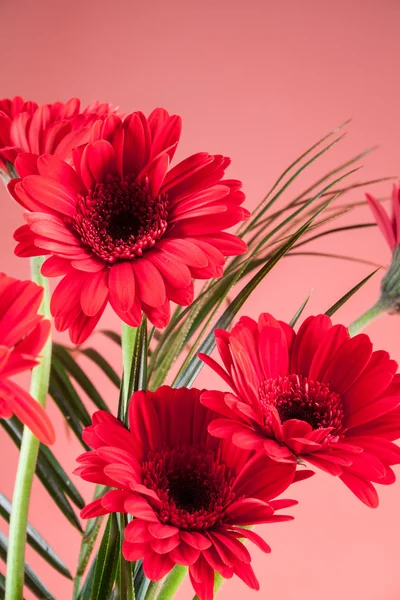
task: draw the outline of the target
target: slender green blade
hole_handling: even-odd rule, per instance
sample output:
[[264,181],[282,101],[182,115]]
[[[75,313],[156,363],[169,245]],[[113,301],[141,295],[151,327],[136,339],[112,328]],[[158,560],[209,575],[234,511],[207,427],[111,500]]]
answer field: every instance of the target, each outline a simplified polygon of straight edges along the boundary
[[[279,248],[262,268],[253,277],[236,297],[220,317],[199,348],[200,353],[210,354],[215,346],[215,341],[214,332],[216,328],[226,329],[229,325],[243,304],[258,285],[279,261],[290,249],[301,236],[306,232],[313,221],[326,207],[331,202],[328,201],[305,223],[290,237],[288,241]],[[202,362],[196,355],[184,369],[180,371],[174,382],[174,387],[191,386],[200,371],[202,367]]]
[[80,591],[78,596],[78,600],[92,600],[92,591],[94,579],[95,570],[97,561],[97,555],[91,565],[85,581]]
[[376,226],[376,223],[360,223],[358,224],[350,225],[339,227],[329,229],[314,235],[308,238],[303,240],[297,244],[294,248],[298,248],[310,242],[322,237],[335,233],[365,228],[374,227]]
[[[55,502],[61,511],[75,528],[82,532],[82,529],[79,520],[64,493],[56,477],[54,477],[54,472],[49,467],[49,463],[44,460],[41,447],[39,454],[36,470],[36,474],[43,485]],[[6,431],[19,449],[21,444],[21,427],[16,418],[14,417],[8,420],[0,419],[0,424]]]
[[296,324],[298,320],[302,314],[307,304],[311,297],[311,293],[308,296],[301,305],[292,318],[290,322],[290,327],[295,327]]
[[66,397],[64,393],[62,382],[56,373],[52,370],[49,386],[49,393],[60,410],[65,419],[67,424],[84,448],[88,449],[82,438],[82,433],[83,429],[81,423]]
[[89,348],[82,350],[80,352],[94,362],[105,374],[115,386],[119,388],[121,384],[121,379],[109,363],[98,351],[93,348]]
[[[315,143],[291,163],[283,172],[276,181],[268,193],[261,202],[253,214],[253,218],[250,223],[246,223],[245,231],[243,233],[251,229],[254,223],[257,222],[261,215],[261,209],[263,209],[262,214],[264,214],[273,204],[276,200],[276,194],[265,207],[264,205],[274,191],[290,172],[305,158],[313,152],[317,148],[328,139],[339,132],[346,125],[351,121],[347,120],[338,127],[331,131],[326,135]],[[329,145],[326,149],[318,154],[315,158],[316,159],[332,146]],[[288,181],[292,182],[300,172],[298,170],[294,176]],[[341,139],[340,138],[333,143],[335,143]],[[308,166],[309,162],[304,166]]]
[[122,345],[122,340],[120,335],[110,330],[100,330],[100,334],[101,333],[107,337],[120,346]]
[[46,472],[51,474],[52,478],[55,480],[59,487],[72,501],[81,510],[85,504],[84,500],[77,488],[48,447],[41,444],[39,452],[39,460]]
[[110,595],[115,582],[116,575],[119,558],[120,540],[119,530],[116,515],[113,514],[109,516],[105,531],[101,542],[96,561],[91,600],[104,600],[108,599]]
[[[36,597],[42,600],[56,600],[55,598],[45,585],[38,577],[26,562],[24,572],[25,573],[24,580],[25,585],[29,588]],[[8,540],[6,536],[0,531],[0,558],[6,562],[7,558],[8,544]]]
[[[27,540],[30,546],[39,554],[43,557],[45,561],[49,564],[56,570],[67,578],[72,579],[72,576],[64,562],[31,524],[28,524],[27,531]],[[11,508],[11,503],[4,494],[0,493],[0,514],[9,524],[10,520]]]
[[88,426],[91,422],[90,416],[87,410],[72,384],[68,376],[67,375],[64,367],[57,357],[53,355],[52,360],[52,375],[56,374],[61,394],[68,402],[68,406],[70,407],[70,411],[77,417],[84,426]]
[[[79,590],[81,578],[82,578],[85,572],[91,556],[93,552],[95,543],[97,539],[103,520],[104,516],[101,516],[86,520],[86,527],[82,538],[77,570],[74,582],[74,593],[73,598],[76,600]],[[94,500],[104,495],[107,490],[105,486],[98,484],[95,489]]]
[[92,401],[99,409],[109,411],[108,407],[99,393],[88,377],[65,347],[58,344],[54,344],[54,353],[65,369],[73,378]]
[[330,317],[335,313],[362,287],[368,282],[379,269],[376,269],[361,281],[343,296],[332,306],[327,310],[325,314]]
[[4,598],[5,590],[5,576],[0,571],[0,598],[2,599]]

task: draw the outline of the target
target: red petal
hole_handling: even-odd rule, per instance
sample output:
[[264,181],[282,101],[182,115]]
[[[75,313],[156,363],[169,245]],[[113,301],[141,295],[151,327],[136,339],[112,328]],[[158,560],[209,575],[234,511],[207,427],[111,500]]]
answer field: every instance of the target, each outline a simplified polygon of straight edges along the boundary
[[377,224],[381,232],[385,238],[391,250],[393,250],[396,246],[396,241],[392,225],[389,218],[381,204],[370,194],[366,194],[366,198],[368,202],[373,214]]
[[106,303],[108,295],[108,278],[109,274],[108,269],[103,269],[103,270],[86,276],[81,290],[80,301],[82,309],[87,316],[93,317],[101,310],[102,306]]
[[135,278],[131,263],[127,261],[123,261],[113,265],[110,271],[108,286],[109,284],[110,299],[111,305],[117,310],[123,313],[128,312],[132,307],[135,300]]
[[159,272],[153,264],[148,259],[140,258],[133,262],[132,266],[135,274],[138,292],[141,299],[147,304],[152,307],[159,307],[163,305],[166,299],[166,294],[164,282]]
[[50,445],[54,443],[55,439],[55,432],[52,424],[48,416],[40,404],[30,396],[27,392],[11,381],[1,381],[1,389],[9,407],[13,412],[32,432],[43,444]]

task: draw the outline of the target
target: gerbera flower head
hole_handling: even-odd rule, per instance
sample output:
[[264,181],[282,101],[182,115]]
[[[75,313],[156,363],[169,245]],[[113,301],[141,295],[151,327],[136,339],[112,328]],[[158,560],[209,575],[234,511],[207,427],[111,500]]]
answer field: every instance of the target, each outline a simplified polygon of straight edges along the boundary
[[258,323],[247,317],[242,317],[230,332],[216,330],[216,340],[223,367],[210,357],[201,354],[202,360],[213,368],[231,388],[234,393],[204,392],[201,402],[221,415],[209,425],[210,432],[219,438],[230,439],[236,446],[262,451],[275,460],[290,461],[301,459],[333,475],[339,476],[355,495],[372,508],[378,505],[378,496],[372,482],[383,484],[393,483],[395,478],[391,465],[400,463],[400,449],[391,441],[400,437],[400,375],[396,375],[397,363],[384,351],[373,351],[369,338],[364,333],[351,338],[343,325],[334,325],[326,314],[308,318],[296,334],[291,327],[267,314],[261,314]]
[[400,207],[400,185],[394,184],[392,190],[392,208],[390,217],[377,199],[370,194],[366,194],[367,201],[371,209],[377,224],[389,247],[392,253],[392,261],[381,283],[381,292],[380,305],[388,312],[400,312]]
[[72,149],[88,141],[91,126],[97,119],[106,117],[112,110],[109,104],[96,102],[81,110],[79,98],[72,98],[66,102],[57,102],[40,106],[34,101],[25,101],[20,97],[0,100],[0,169],[7,178],[9,174],[8,163],[14,167],[16,159],[21,152],[28,152],[36,155],[45,154],[53,154],[62,159],[72,160]]
[[108,302],[123,321],[135,328],[141,321],[142,310],[156,327],[165,327],[170,320],[170,301],[189,306],[193,299],[193,278],[206,279],[222,276],[225,257],[241,254],[246,250],[246,244],[233,234],[224,231],[247,217],[249,213],[241,205],[244,199],[239,181],[223,179],[229,159],[204,153],[195,154],[168,170],[180,136],[181,119],[157,108],[148,118],[138,111],[123,119],[113,115],[94,124],[90,142],[74,150],[74,168],[57,157],[46,155],[34,159],[30,154],[19,155],[16,164],[21,178],[10,182],[9,189],[16,200],[31,212],[24,215],[28,223],[16,231],[16,254],[20,256],[49,255],[41,271],[46,277],[63,276],[52,297],[51,307],[57,330],[69,329],[72,342],[79,343],[84,341],[96,325]]
[[165,386],[154,392],[137,392],[133,394],[129,408],[130,430],[110,414],[101,411],[93,414],[93,425],[84,429],[83,438],[93,450],[79,457],[80,466],[75,472],[88,481],[104,484],[115,489],[86,506],[81,513],[83,518],[115,512],[126,513],[134,517],[124,531],[123,556],[132,562],[142,558],[144,572],[150,580],[160,580],[176,565],[188,566],[192,585],[201,600],[211,600],[213,596],[214,570],[226,578],[237,575],[251,587],[258,590],[258,583],[250,563],[252,558],[239,538],[247,538],[267,553],[271,549],[258,534],[244,528],[250,525],[288,520],[290,516],[274,514],[276,510],[297,504],[292,500],[273,500],[294,481],[295,465],[274,462],[265,455],[236,449],[231,443],[210,436],[207,429],[214,413],[199,403],[200,390],[175,389]]
[[21,281],[0,273],[0,418],[9,419],[15,414],[34,434],[42,443],[49,444],[54,442],[55,436],[53,427],[43,408],[22,388],[9,379],[14,375],[33,368],[38,362],[37,358],[45,343],[50,332],[50,322],[37,313],[43,297],[43,288],[30,281]]

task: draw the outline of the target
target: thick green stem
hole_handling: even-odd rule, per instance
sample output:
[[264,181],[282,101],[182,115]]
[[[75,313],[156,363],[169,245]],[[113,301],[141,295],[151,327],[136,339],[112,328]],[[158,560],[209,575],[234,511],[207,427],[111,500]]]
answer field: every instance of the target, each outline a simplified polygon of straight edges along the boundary
[[389,308],[388,304],[380,300],[378,302],[362,315],[353,322],[348,328],[349,332],[352,337],[358,333],[363,329],[373,320],[378,317],[385,313]]
[[151,581],[146,594],[145,599],[146,600],[156,600],[157,596],[157,593],[161,585],[161,581]]
[[182,566],[176,565],[165,579],[163,584],[157,596],[157,600],[172,600],[176,592],[179,588],[183,581],[185,577],[187,572],[187,568]]
[[122,323],[122,353],[123,375],[120,412],[120,419],[125,420],[128,402],[131,392],[131,380],[135,345],[138,333],[138,329],[131,327],[124,323]]
[[[128,415],[128,407],[129,401],[134,385],[134,371],[137,367],[139,357],[135,355],[138,351],[138,344],[141,340],[140,335],[140,328],[133,328],[122,322],[122,353],[123,375],[118,412],[119,419],[127,425]],[[119,524],[121,536],[121,550],[119,568],[119,576],[117,586],[117,597],[126,600],[134,600],[135,596],[133,570],[134,572],[134,563],[125,560],[122,555],[122,546],[124,534],[124,530],[129,520],[128,515],[119,515]]]
[[[9,535],[9,544],[7,560],[6,589],[5,600],[19,600],[23,599],[24,567],[27,523],[30,498],[40,441],[25,427],[23,433],[18,466],[13,496]],[[51,360],[51,338],[49,338],[42,352],[42,357],[39,364],[33,369],[30,390],[32,396],[44,407],[46,402],[49,383]],[[32,258],[31,268],[33,281],[44,287],[44,295],[40,312],[50,319],[50,296],[47,281],[41,276],[40,269],[43,261],[42,257]]]

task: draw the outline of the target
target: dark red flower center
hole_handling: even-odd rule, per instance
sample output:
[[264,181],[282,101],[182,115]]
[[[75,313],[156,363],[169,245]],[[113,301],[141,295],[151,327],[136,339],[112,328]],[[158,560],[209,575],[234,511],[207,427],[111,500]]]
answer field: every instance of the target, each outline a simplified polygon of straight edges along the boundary
[[181,448],[152,453],[148,456],[142,466],[144,485],[156,492],[162,503],[162,507],[158,511],[159,518],[162,523],[171,525],[188,530],[206,530],[222,519],[225,509],[234,499],[232,488],[235,477],[233,473],[220,458],[219,454],[201,447],[191,446],[182,446]]
[[330,389],[329,384],[322,382],[314,381],[299,375],[293,374],[291,375],[267,380],[262,383],[259,392],[260,401],[264,412],[266,424],[270,423],[271,415],[271,406],[275,407],[279,414],[282,423],[290,419],[297,419],[309,423],[313,429],[333,427],[332,433],[338,433],[341,427],[343,416],[343,408],[340,395]]
[[116,179],[107,183],[97,183],[85,198],[79,197],[77,207],[77,214],[74,221],[74,227],[81,237],[83,243],[90,247],[97,256],[110,263],[142,256],[145,250],[154,246],[156,242],[165,232],[167,227],[168,205],[167,196],[163,194],[153,197],[146,185]]

